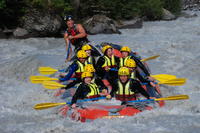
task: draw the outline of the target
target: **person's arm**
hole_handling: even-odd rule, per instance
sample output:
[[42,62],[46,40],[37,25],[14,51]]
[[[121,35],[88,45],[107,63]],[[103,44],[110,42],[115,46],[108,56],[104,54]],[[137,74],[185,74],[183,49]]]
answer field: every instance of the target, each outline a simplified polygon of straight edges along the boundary
[[77,24],[77,28],[78,32],[80,33],[74,36],[73,35],[73,39],[76,39],[86,37],[87,35],[85,30],[81,24]]
[[101,79],[102,78],[100,78],[96,76],[95,78],[95,82],[98,87],[99,85],[99,90],[101,91],[105,89],[107,90],[107,87],[106,87]]
[[143,63],[136,57],[135,56],[131,56],[131,60],[132,59],[136,62],[137,66],[141,68],[144,73],[148,76],[150,76],[150,73],[149,72]]
[[71,105],[72,105],[76,103],[78,99],[84,99],[90,91],[89,87],[83,83],[81,84],[80,84],[75,93],[73,97],[72,96]]
[[[116,66],[119,67],[120,65],[120,58],[115,56],[115,58]],[[119,68],[118,67],[118,69],[119,69]]]
[[96,67],[96,61],[94,57],[92,57],[92,62],[95,69]]
[[106,72],[102,67],[103,63],[104,65],[105,59],[102,57],[100,57],[97,62],[96,65],[96,72],[98,76],[102,77]]
[[139,81],[135,80],[130,81],[132,82],[132,83],[131,87],[132,91],[137,92],[137,91],[147,98],[148,100],[150,97],[148,93],[147,93],[141,85]]
[[73,64],[69,66],[69,70],[67,75],[63,78],[59,78],[59,79],[61,82],[69,80],[74,72],[78,69],[78,65],[75,63],[73,63]]
[[116,82],[113,82],[113,85],[112,89],[110,93],[111,97],[113,97],[115,93],[118,89],[119,87],[118,88],[118,83],[116,79]]
[[64,38],[66,45],[66,50],[68,50],[69,44],[69,39],[68,38],[69,36],[67,32],[64,33]]
[[135,75],[137,79],[138,77],[139,81],[141,81],[143,84],[144,82],[149,83],[150,81],[144,77],[136,70]]
[[70,84],[65,85],[67,86],[63,88],[63,89],[67,90],[79,83],[82,81],[79,79],[78,79],[74,80],[75,81],[68,83]]

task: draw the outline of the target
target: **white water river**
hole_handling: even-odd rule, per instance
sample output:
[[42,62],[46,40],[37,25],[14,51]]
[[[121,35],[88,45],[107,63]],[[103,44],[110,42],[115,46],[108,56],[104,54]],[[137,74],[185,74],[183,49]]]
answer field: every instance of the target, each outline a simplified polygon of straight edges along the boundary
[[145,58],[153,55],[160,54],[160,58],[148,62],[153,74],[159,74],[164,73],[177,75],[179,77],[184,77],[188,79],[187,83],[183,86],[178,87],[162,86],[161,90],[164,96],[168,96],[180,94],[186,94],[190,96],[190,100],[174,101],[166,102],[166,106],[150,111],[145,111],[135,116],[121,119],[100,119],[93,122],[86,123],[74,122],[68,118],[64,118],[57,114],[57,108],[54,108],[40,111],[36,111],[32,109],[35,104],[45,102],[63,102],[58,98],[53,97],[54,91],[44,90],[41,85],[31,84],[28,80],[29,75],[38,75],[37,68],[40,66],[51,66],[58,69],[63,63],[65,55],[64,44],[63,39],[47,38],[33,38],[21,40],[11,39],[7,40],[3,39],[0,40],[0,133],[81,133],[162,133],[200,133],[200,101],[199,97],[200,93],[200,84],[199,86],[200,73],[200,17],[196,17],[194,18],[180,18],[174,21],[145,22],[142,29],[127,29],[121,30],[122,34],[118,35],[114,34],[110,35],[99,35],[89,36],[90,40],[97,44],[101,42],[109,42],[129,46]]

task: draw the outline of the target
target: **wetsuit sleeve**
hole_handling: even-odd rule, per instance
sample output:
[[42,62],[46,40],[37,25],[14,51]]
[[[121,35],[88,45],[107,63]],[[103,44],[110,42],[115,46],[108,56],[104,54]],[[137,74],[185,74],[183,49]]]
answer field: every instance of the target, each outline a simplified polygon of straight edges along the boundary
[[104,90],[102,89],[107,89],[107,87],[106,87],[101,79],[102,78],[96,77],[95,78],[95,82],[97,86],[98,86],[100,91]]
[[111,97],[114,97],[115,91],[116,93],[119,87],[118,86],[117,79],[114,83],[113,81],[113,86],[111,92],[110,93]]
[[73,97],[72,96],[71,105],[77,102],[78,99],[84,99],[90,91],[89,87],[86,85],[82,83],[83,84],[80,84],[75,93]]
[[71,82],[63,89],[67,90],[79,83],[81,82],[81,79],[78,78],[72,82]]
[[96,67],[96,71],[98,76],[103,77],[106,71],[102,68],[103,63],[104,65],[105,59],[102,57],[100,57],[97,62]]
[[78,69],[78,65],[75,63],[73,63],[73,64],[69,66],[68,74],[63,78],[59,78],[60,81],[65,81],[69,80],[74,72]]
[[119,70],[119,68],[120,64],[119,66],[120,62],[120,58],[115,56],[115,61],[118,68]]
[[140,74],[136,69],[135,75],[136,73],[136,76],[139,80],[140,81],[143,83],[147,82],[145,83],[147,83],[151,82],[149,80],[145,78],[141,75]]
[[93,56],[92,61],[94,68],[96,68],[96,61],[94,57]]
[[135,80],[132,80],[131,82],[131,86],[130,87],[132,90],[133,91],[137,93],[138,91],[140,93],[148,99],[149,99],[150,96],[149,95],[144,89],[141,85],[139,81]]
[[145,66],[140,60],[140,59],[134,56],[131,56],[131,59],[134,59],[135,63],[136,61],[137,66],[141,68],[146,75],[146,76],[150,76],[150,74],[146,67]]

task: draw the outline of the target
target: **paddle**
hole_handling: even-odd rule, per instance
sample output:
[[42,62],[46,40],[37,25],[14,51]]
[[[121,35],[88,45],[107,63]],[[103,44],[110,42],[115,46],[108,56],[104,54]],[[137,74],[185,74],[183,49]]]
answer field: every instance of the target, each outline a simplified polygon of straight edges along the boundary
[[[64,102],[62,103],[44,103],[36,104],[34,107],[35,110],[41,110],[50,108],[62,105],[71,104],[71,102],[66,102],[68,103]],[[102,99],[106,99],[106,97],[97,97],[99,98],[95,98],[80,100],[78,100],[77,103],[85,102],[89,101],[93,101]]]
[[[127,101],[130,102],[143,102],[152,101],[156,101],[171,100],[180,100],[189,99],[189,96],[187,95],[178,95],[174,96],[169,96],[164,98],[150,99],[139,100],[131,101]],[[116,115],[112,115],[110,116],[104,116],[101,118],[109,118],[107,119],[116,118],[123,118],[126,116]],[[121,108],[118,109],[122,109],[126,107],[126,105]]]
[[161,82],[174,79],[178,78],[174,75],[166,74],[159,74],[155,75],[152,75],[150,76]]
[[[166,74],[159,74],[155,75],[152,75],[150,76],[161,82],[167,81],[170,80],[178,78],[174,75]],[[114,71],[119,71],[115,68],[112,68],[109,70]]]
[[68,46],[66,56],[66,63],[71,60],[72,52],[71,43],[68,39],[69,44],[68,42]]
[[67,86],[54,81],[44,81],[42,84],[44,88],[49,89],[57,89],[62,87],[66,87]]
[[55,80],[59,80],[56,78],[52,78],[44,76],[30,76],[30,79],[31,83],[40,84],[38,83],[43,83],[43,81],[48,81],[51,80],[49,81]]
[[161,82],[157,83],[159,84],[163,84],[173,86],[180,86],[185,84],[186,83],[186,79],[184,78],[178,78],[170,80]]
[[[162,98],[152,99],[137,100],[131,101],[127,101],[130,102],[141,102],[152,101],[156,101],[171,100],[180,100],[189,99],[189,96],[187,95],[178,95],[174,96],[171,96]],[[64,103],[44,103],[36,104],[34,107],[35,110],[41,110],[50,108],[58,106],[67,104],[71,104],[71,102],[66,102],[68,103],[62,102]],[[98,97],[100,98],[96,98],[81,100],[76,101],[79,103],[89,101],[99,100],[102,99],[107,99],[104,97]]]
[[130,102],[140,102],[153,101],[157,101],[170,100],[180,100],[189,99],[189,96],[187,95],[178,95],[174,96],[170,96],[161,98],[153,99],[147,99],[141,100],[127,101]]
[[154,59],[158,58],[160,55],[156,55],[154,56],[150,56],[152,57],[145,58],[139,61],[143,61],[142,62]]
[[[53,78],[45,76],[30,76],[30,79],[31,83],[37,83],[35,84],[42,83],[45,81],[51,81],[60,80],[57,78]],[[76,80],[76,78],[71,78],[68,80]]]
[[[39,70],[40,74],[47,75],[53,74],[57,72],[64,72],[64,70],[59,70],[49,67],[39,67]],[[146,61],[154,59],[160,56],[161,55],[155,55],[157,56],[153,56],[140,60],[142,61]],[[116,69],[110,69],[113,71],[119,71]]]
[[[186,79],[184,78],[179,78],[175,79],[166,81],[160,82],[157,84],[162,84],[174,86],[178,86],[182,85],[186,83]],[[45,81],[42,83],[44,88],[49,89],[58,89],[62,87],[66,87],[66,85],[63,85],[54,81]]]
[[40,74],[47,75],[53,74],[57,72],[65,72],[65,70],[64,69],[60,70],[55,69],[50,67],[39,67],[38,71],[39,71]]

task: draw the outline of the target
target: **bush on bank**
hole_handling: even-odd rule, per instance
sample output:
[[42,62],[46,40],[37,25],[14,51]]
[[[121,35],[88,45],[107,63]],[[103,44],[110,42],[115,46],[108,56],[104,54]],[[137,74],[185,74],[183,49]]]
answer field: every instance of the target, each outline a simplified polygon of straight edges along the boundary
[[96,14],[103,14],[109,17],[117,20],[120,19],[131,19],[135,17],[145,17],[150,20],[157,20],[161,19],[162,15],[162,8],[165,8],[174,13],[178,15],[181,10],[181,0],[0,0],[0,18],[1,16],[0,28],[6,27],[11,28],[18,25],[21,19],[26,12],[33,8],[46,12],[50,12],[63,16],[67,14],[74,14],[77,18],[81,19],[92,16]]

